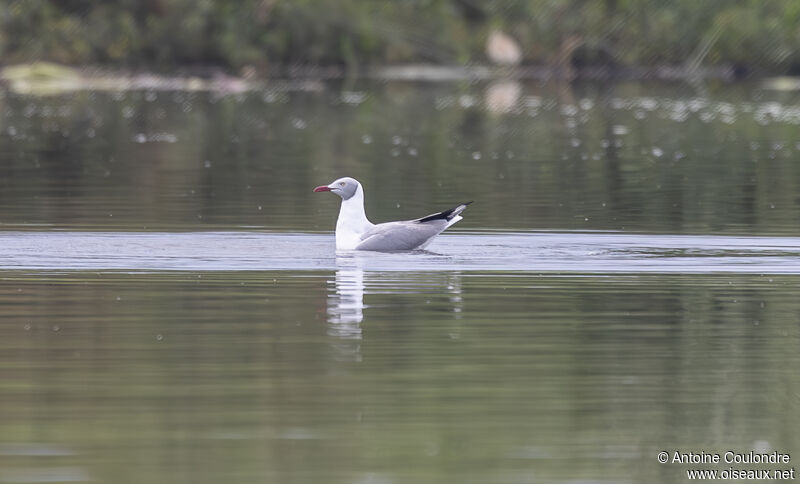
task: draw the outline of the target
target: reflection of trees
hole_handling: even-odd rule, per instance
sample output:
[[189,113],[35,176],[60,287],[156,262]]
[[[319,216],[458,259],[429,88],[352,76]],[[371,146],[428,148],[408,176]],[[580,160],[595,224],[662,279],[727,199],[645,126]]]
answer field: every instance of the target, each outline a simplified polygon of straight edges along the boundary
[[[113,481],[123,472],[137,483],[175,476],[289,475],[301,468],[310,473],[380,467],[390,475],[401,475],[409,462],[420,463],[414,475],[452,476],[454,452],[461,467],[477,460],[473,473],[492,478],[495,469],[536,467],[537,475],[562,481],[596,477],[599,468],[616,480],[637,473],[641,481],[657,481],[660,467],[642,467],[640,458],[663,446],[698,445],[746,450],[764,440],[775,450],[797,450],[798,390],[797,357],[798,276],[676,275],[581,277],[511,274],[364,273],[363,288],[370,306],[363,314],[360,364],[325,349],[350,340],[330,334],[337,295],[358,297],[358,277],[333,280],[326,274],[257,273],[251,274],[81,274],[53,275],[7,274],[0,291],[6,324],[0,325],[0,406],[3,443],[52,443],[77,453],[68,457],[101,481]],[[131,459],[147,461],[167,458],[162,466],[127,466]],[[567,467],[560,455],[565,448],[581,456]],[[615,466],[608,468],[608,455],[618,456]],[[221,458],[208,460],[209,447]],[[6,452],[4,464],[17,458]]]
[[[369,215],[377,221],[415,217],[462,199],[479,201],[459,228],[577,228],[683,232],[734,231],[784,231],[793,224],[800,206],[791,157],[795,149],[790,123],[770,118],[791,117],[792,104],[749,102],[749,94],[730,89],[698,99],[690,88],[618,84],[608,87],[577,84],[511,84],[504,86],[391,83],[343,92],[331,84],[297,92],[293,84],[275,84],[263,92],[231,95],[173,92],[84,93],[43,98],[6,96],[0,147],[2,221],[135,227],[262,226],[296,230],[330,229],[335,211],[330,200],[309,196],[307,188],[343,174],[357,176],[366,186]],[[488,113],[488,104],[501,108]]]

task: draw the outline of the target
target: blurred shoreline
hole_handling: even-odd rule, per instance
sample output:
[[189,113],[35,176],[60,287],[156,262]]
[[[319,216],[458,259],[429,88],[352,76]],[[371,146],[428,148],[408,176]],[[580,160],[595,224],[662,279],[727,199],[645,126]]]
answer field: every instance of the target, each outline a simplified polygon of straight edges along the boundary
[[731,82],[739,80],[731,67],[706,67],[690,68],[683,66],[629,67],[603,66],[565,70],[556,66],[506,66],[502,67],[481,65],[457,66],[445,66],[421,64],[391,65],[354,70],[336,66],[295,66],[276,70],[268,76],[245,75],[235,76],[225,73],[222,69],[212,66],[190,69],[171,74],[117,70],[90,66],[76,68],[53,63],[37,62],[0,68],[0,89],[23,94],[51,94],[76,91],[160,90],[207,91],[229,93],[255,91],[271,88],[300,91],[322,91],[324,81],[337,80],[360,80],[426,82],[484,82],[502,80],[552,82],[589,81],[683,81],[688,82],[708,80]]

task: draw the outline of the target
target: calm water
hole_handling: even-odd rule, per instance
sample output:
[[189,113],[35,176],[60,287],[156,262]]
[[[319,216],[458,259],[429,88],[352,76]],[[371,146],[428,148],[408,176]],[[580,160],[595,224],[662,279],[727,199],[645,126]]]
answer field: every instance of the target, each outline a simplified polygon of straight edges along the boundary
[[[695,90],[679,85],[574,86],[385,83],[370,85],[315,85],[302,91],[278,82],[270,91],[240,94],[165,92],[83,92],[47,98],[2,93],[0,100],[0,483],[80,482],[461,483],[685,482],[690,465],[657,463],[657,452],[779,451],[792,454],[792,462],[767,468],[791,468],[800,458],[800,231],[800,96],[741,85]],[[463,221],[421,253],[335,253],[332,234],[338,199],[310,189],[342,175],[357,176],[366,187],[367,211],[375,221],[421,216],[472,199]]]

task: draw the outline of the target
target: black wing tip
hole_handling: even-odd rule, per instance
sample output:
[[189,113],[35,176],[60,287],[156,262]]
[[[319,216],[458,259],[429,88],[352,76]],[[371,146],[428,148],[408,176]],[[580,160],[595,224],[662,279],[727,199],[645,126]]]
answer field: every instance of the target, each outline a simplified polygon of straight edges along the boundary
[[447,220],[451,220],[455,216],[461,213],[467,206],[474,202],[469,200],[469,202],[463,203],[453,208],[437,213],[428,216],[417,220],[418,223],[422,223],[440,219]]

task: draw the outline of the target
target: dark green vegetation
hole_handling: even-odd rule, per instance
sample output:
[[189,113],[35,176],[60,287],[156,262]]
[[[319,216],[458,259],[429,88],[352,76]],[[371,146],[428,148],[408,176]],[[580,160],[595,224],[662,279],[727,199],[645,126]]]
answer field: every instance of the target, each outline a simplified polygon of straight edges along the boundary
[[45,60],[77,65],[96,64],[123,68],[165,70],[177,67],[217,66],[233,73],[281,74],[290,65],[322,65],[358,69],[366,66],[402,63],[431,63],[445,65],[486,63],[485,44],[489,32],[497,28],[509,34],[522,45],[523,63],[543,65],[566,63],[576,66],[643,66],[680,65],[692,70],[700,65],[732,67],[737,73],[775,74],[796,72],[800,64],[800,2],[793,0],[703,0],[416,0],[394,1],[354,0],[122,0],[114,3],[86,0],[4,0],[5,7],[0,9],[0,58],[5,64]]

